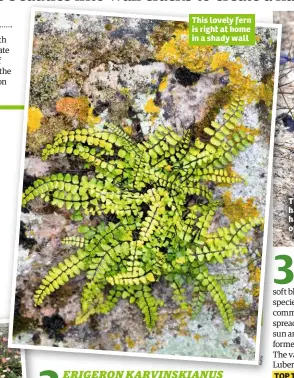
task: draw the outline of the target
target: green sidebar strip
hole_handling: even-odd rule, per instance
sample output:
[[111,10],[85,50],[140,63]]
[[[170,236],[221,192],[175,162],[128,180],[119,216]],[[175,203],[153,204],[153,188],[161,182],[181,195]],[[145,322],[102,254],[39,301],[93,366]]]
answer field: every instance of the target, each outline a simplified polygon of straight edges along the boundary
[[0,110],[24,110],[24,105],[0,105]]

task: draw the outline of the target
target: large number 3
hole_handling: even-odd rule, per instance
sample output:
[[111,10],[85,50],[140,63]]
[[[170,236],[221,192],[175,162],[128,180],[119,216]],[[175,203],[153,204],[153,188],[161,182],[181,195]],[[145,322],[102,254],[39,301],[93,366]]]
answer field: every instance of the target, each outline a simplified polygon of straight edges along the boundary
[[40,376],[42,377],[45,376],[51,378],[58,378],[58,374],[54,371],[49,370],[45,371],[40,372]]
[[277,284],[287,284],[293,281],[293,277],[294,275],[292,270],[290,269],[292,266],[293,261],[291,257],[287,255],[279,255],[275,257],[275,260],[283,260],[285,264],[277,269],[279,270],[277,271],[283,272],[285,273],[285,277],[282,279],[274,279],[274,282]]

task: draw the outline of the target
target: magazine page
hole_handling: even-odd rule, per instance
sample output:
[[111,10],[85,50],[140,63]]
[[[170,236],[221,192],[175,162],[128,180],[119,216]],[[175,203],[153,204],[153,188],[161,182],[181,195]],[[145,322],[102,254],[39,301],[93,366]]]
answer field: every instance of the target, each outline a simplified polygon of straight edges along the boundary
[[292,39],[294,20],[290,2],[222,2],[210,0],[203,2],[178,1],[4,1],[0,5],[0,117],[4,127],[2,137],[2,199],[1,316],[10,318],[0,363],[0,377],[20,377],[14,360],[22,361],[22,374],[29,377],[72,378],[214,378],[244,376],[286,378],[293,376],[293,273],[291,253],[294,218],[294,195],[292,189],[293,80],[294,58]]

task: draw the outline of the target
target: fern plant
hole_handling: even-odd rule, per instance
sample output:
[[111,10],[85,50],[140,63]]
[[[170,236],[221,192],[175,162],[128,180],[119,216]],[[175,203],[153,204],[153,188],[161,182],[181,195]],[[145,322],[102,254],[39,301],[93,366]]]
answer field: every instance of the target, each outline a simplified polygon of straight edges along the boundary
[[217,306],[226,327],[231,330],[234,320],[232,308],[221,286],[235,281],[234,277],[209,274],[209,263],[223,263],[224,259],[247,253],[246,235],[251,229],[260,224],[260,219],[242,219],[225,227],[210,230],[214,216],[221,204],[213,195],[213,185],[238,183],[243,180],[231,170],[232,160],[254,142],[254,137],[238,128],[244,105],[242,101],[235,101],[228,108],[221,123],[214,122],[204,130],[207,135],[206,142],[194,137],[193,128],[186,130],[181,137],[170,128],[160,127],[145,140],[140,143],[134,140],[116,125],[107,124],[99,128],[88,128],[63,131],[56,135],[53,144],[48,144],[42,154],[43,160],[54,154],[67,154],[76,156],[92,168],[88,175],[81,176],[61,173],[38,179],[23,193],[23,206],[38,197],[55,206],[97,217],[99,221],[97,227],[79,226],[80,236],[68,236],[62,243],[77,248],[76,252],[51,269],[43,279],[34,296],[35,304],[40,306],[47,296],[84,271],[87,279],[82,292],[81,310],[76,319],[77,324],[84,322],[92,315],[109,313],[121,299],[127,299],[142,311],[147,327],[151,330],[155,325],[158,314],[158,307],[164,305],[163,301],[152,294],[152,287],[156,282],[165,279],[174,291],[173,299],[184,309],[191,308],[195,315],[199,312],[208,292]]

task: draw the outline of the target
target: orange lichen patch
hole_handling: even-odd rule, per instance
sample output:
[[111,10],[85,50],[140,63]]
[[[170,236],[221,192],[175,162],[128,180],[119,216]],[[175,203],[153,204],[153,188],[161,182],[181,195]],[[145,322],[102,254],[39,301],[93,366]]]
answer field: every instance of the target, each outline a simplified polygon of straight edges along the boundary
[[248,268],[249,268],[249,281],[253,283],[252,290],[251,294],[252,292],[253,297],[258,297],[260,292],[260,283],[261,269],[253,263],[251,263]]
[[88,110],[87,124],[92,127],[101,122],[101,117],[97,116],[94,115],[93,112],[94,109],[91,107],[89,107]]
[[127,336],[125,339],[126,345],[127,343],[128,348],[134,348],[136,344],[131,338]]
[[89,102],[87,98],[84,97],[76,98],[65,97],[58,100],[56,104],[56,111],[65,115],[69,117],[78,119],[82,122],[86,122],[88,117],[89,106]]
[[156,106],[152,98],[149,98],[146,103],[144,107],[145,112],[150,113],[158,113],[160,112],[160,108]]
[[229,82],[227,86],[231,93],[232,97],[237,98],[241,98],[248,103],[263,101],[268,105],[271,104],[273,89],[270,84],[265,84],[252,79],[250,75],[243,74],[243,64],[241,58],[232,59],[229,52],[216,52],[212,46],[191,46],[189,43],[189,32],[187,29],[179,28],[175,30],[171,39],[161,45],[155,56],[157,60],[169,64],[173,64],[177,66],[183,66],[193,72],[208,72],[223,73],[228,72],[229,76]]
[[206,71],[212,58],[213,50],[213,46],[193,46],[189,45],[189,33],[188,29],[184,30],[181,28],[175,30],[171,39],[163,44],[158,52],[157,52],[156,56],[156,60],[164,62],[168,64],[174,64],[178,66],[184,66],[193,72],[202,72]]
[[166,75],[161,81],[158,88],[159,91],[162,92],[166,89],[168,84],[167,77]]
[[195,334],[193,337],[197,342],[201,339],[202,336],[198,334]]
[[229,220],[233,222],[237,221],[241,219],[246,219],[250,217],[255,218],[260,215],[258,210],[254,204],[254,199],[250,197],[247,201],[240,198],[234,201],[232,198],[231,192],[228,191],[223,194],[223,199],[224,203],[223,210],[224,214]]
[[37,131],[41,126],[41,122],[44,116],[43,115],[39,108],[35,107],[30,107],[28,111],[28,131],[29,133],[33,133]]

